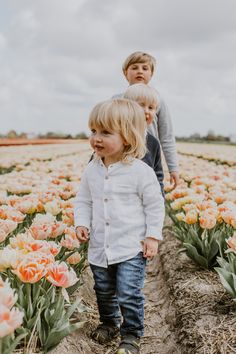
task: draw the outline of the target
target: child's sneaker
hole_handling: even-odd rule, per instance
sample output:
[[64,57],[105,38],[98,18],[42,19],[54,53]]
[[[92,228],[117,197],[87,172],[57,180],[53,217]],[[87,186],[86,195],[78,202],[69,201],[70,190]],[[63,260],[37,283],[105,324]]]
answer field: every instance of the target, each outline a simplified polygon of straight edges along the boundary
[[91,333],[91,337],[96,341],[101,344],[104,344],[111,341],[112,339],[116,338],[119,334],[119,327],[110,324],[99,324],[97,328]]
[[122,337],[121,340],[117,353],[118,354],[139,354],[140,352],[140,338],[137,337],[133,335],[129,334]]

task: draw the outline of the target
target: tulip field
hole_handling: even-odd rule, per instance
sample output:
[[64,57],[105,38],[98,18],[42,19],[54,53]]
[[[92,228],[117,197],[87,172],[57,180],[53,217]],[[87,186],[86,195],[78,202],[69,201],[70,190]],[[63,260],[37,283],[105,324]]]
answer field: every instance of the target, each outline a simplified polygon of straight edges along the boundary
[[[76,299],[76,291],[81,285],[80,276],[86,263],[86,245],[80,245],[76,237],[73,222],[73,199],[76,194],[83,169],[92,153],[87,141],[80,141],[74,144],[36,145],[0,147],[0,354],[48,352],[57,346],[62,339],[83,325],[74,315],[80,306],[80,299]],[[193,144],[178,143],[180,173],[180,184],[176,189],[172,190],[166,173],[165,187],[166,195],[166,210],[172,222],[166,226],[179,241],[183,252],[202,269],[207,269],[218,274],[219,282],[232,299],[236,302],[236,146]]]

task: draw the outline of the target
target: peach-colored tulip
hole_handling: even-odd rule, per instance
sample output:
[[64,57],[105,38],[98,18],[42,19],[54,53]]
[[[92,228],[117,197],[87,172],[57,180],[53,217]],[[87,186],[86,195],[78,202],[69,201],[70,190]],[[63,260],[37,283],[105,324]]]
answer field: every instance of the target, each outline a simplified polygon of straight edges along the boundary
[[25,214],[31,214],[35,213],[38,209],[38,200],[32,199],[30,200],[26,200],[19,203],[15,206],[16,208],[16,209]]
[[44,208],[47,214],[48,213],[49,213],[55,216],[56,215],[57,215],[61,212],[61,208],[59,200],[54,199],[54,200],[48,202],[44,204]]
[[23,221],[25,217],[25,215],[19,211],[12,207],[7,205],[4,205],[0,207],[0,218],[5,220],[8,219],[12,220],[18,223]]
[[0,307],[0,338],[2,338],[14,332],[14,330],[21,326],[21,325],[23,321],[24,314],[20,310],[16,308],[12,308],[11,310],[5,306],[1,304]]
[[67,262],[70,264],[73,264],[74,265],[79,263],[81,259],[81,254],[80,256],[79,252],[75,252],[75,253],[71,255],[71,256],[67,258]]
[[62,221],[66,224],[68,225],[66,226],[72,226],[74,223],[74,215],[73,210],[72,208],[68,208],[62,211]]
[[22,282],[27,283],[35,283],[39,281],[46,273],[46,268],[45,264],[40,264],[37,259],[36,261],[25,258],[17,265],[16,269],[12,271],[13,273],[17,275]]
[[22,252],[11,248],[9,247],[10,246],[6,247],[2,250],[0,250],[0,272],[3,271],[4,271],[9,268],[15,268],[17,264],[22,258],[23,255]]
[[52,238],[56,238],[64,233],[65,229],[67,226],[67,225],[61,222],[56,222],[52,227],[52,232],[50,237]]
[[187,204],[183,205],[182,209],[187,213],[188,212],[192,210],[196,210],[196,204],[190,203],[192,204]]
[[231,220],[231,224],[234,228],[235,230],[236,228],[236,216],[233,216]]
[[187,212],[185,217],[184,220],[187,224],[192,225],[190,224],[195,224],[198,220],[198,212],[195,210],[189,210],[191,211]]
[[46,267],[51,264],[55,262],[54,256],[52,254],[49,250],[47,252],[43,252],[40,250],[38,251],[33,251],[26,254],[25,253],[24,260],[26,262],[36,262],[41,265],[43,265]]
[[202,212],[199,218],[200,226],[205,229],[212,229],[216,224],[217,219],[216,218],[215,216],[207,212]]
[[4,230],[0,229],[0,243],[4,242],[7,237],[7,234]]
[[26,247],[26,249],[32,252],[39,251],[47,254],[49,253],[55,256],[59,253],[61,246],[52,241],[36,240],[31,241]]
[[227,195],[222,193],[220,194],[216,194],[211,196],[215,201],[217,204],[220,204],[227,200]]
[[[2,287],[0,283],[0,303],[5,306],[9,308],[10,310],[15,303],[17,299],[17,294],[15,294],[13,288],[12,290],[8,281],[4,281],[6,282],[2,284]],[[0,279],[1,281],[1,277]]]
[[75,284],[78,280],[76,274],[73,269],[69,270],[67,264],[64,262],[58,263],[60,262],[55,262],[55,263],[49,266],[47,270],[47,274],[46,276],[47,280],[53,284],[53,285],[66,288],[71,286]]
[[7,192],[2,190],[0,192],[0,206],[2,204],[6,204],[7,200],[8,196],[7,198]]
[[217,205],[215,201],[211,200],[207,200],[203,201],[201,203],[197,203],[197,207],[199,211],[203,211],[208,209],[217,208]]
[[1,220],[0,218],[0,231],[1,229],[3,233],[4,232],[7,236],[8,235],[13,231],[15,230],[17,226],[17,222],[16,222],[12,220],[7,219],[5,220]]
[[44,240],[50,237],[52,233],[52,226],[47,224],[39,225],[38,225],[34,224],[36,225],[31,225],[31,228],[30,226],[29,230],[33,237],[37,240]]
[[171,193],[174,200],[175,199],[176,199],[184,197],[188,195],[189,195],[189,190],[187,189],[183,189],[177,188]]
[[183,221],[185,217],[185,213],[181,212],[179,213],[178,213],[174,216],[176,217],[178,221]]
[[69,209],[73,209],[74,205],[73,204],[72,199],[65,201],[61,201],[61,206],[64,210]]
[[80,243],[78,239],[76,238],[72,238],[70,235],[66,234],[64,238],[61,240],[60,245],[70,250],[74,250],[74,248],[76,248],[80,247]]
[[34,239],[31,235],[30,233],[21,233],[23,234],[18,234],[14,237],[11,237],[10,240],[10,246],[15,249],[26,249],[28,244],[34,241]]
[[221,216],[224,222],[228,224],[232,224],[231,223],[233,216],[232,211],[230,210],[226,210],[228,211],[221,212]]

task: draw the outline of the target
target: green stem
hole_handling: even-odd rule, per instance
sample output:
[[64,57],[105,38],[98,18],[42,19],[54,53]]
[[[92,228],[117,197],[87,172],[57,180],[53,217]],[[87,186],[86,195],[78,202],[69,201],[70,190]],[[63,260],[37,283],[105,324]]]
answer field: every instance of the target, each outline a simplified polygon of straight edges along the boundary
[[31,343],[33,339],[34,333],[35,335],[36,327],[39,320],[40,322],[42,309],[42,304],[41,302],[40,308],[38,310],[38,314],[36,320],[34,324],[34,326],[32,330],[30,338],[28,342],[26,350],[28,350],[30,347]]
[[31,295],[31,284],[29,283],[27,283],[25,284],[26,288],[26,293],[28,301],[27,314],[28,319],[29,321],[32,317],[33,313],[33,309]]

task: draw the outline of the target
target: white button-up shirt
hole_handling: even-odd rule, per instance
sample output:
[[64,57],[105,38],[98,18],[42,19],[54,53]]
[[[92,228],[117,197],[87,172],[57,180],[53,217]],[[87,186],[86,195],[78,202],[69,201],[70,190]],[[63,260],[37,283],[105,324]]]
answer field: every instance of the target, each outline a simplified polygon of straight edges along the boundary
[[127,165],[121,162],[114,163],[107,168],[101,160],[92,160],[87,166],[84,171],[74,203],[74,212],[75,226],[84,226],[88,228],[90,232],[90,237],[88,253],[88,258],[89,262],[97,266],[106,267],[110,264],[122,262],[135,256],[142,250],[142,246],[141,242],[147,237],[151,237],[162,240],[162,230],[165,212],[164,205],[164,200],[161,193],[159,183],[153,170],[141,160],[135,159]]

